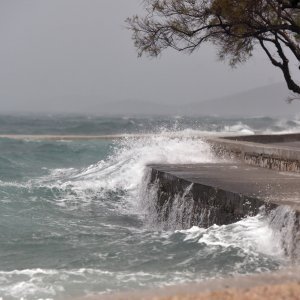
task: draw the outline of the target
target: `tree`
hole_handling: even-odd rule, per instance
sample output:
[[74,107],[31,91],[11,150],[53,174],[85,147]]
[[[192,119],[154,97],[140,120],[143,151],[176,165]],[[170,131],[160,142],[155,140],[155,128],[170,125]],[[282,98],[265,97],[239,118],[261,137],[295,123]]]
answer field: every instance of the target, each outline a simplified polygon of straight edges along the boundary
[[139,56],[145,54],[156,57],[166,48],[171,48],[181,51],[191,53],[198,49],[204,42],[211,42],[217,47],[219,59],[229,59],[230,65],[234,66],[247,60],[252,54],[256,46],[261,47],[272,64],[282,72],[289,90],[300,95],[300,79],[299,68],[292,75],[291,64],[300,62],[300,0],[144,0],[147,14],[143,17],[135,16],[126,20],[133,33],[133,39]]

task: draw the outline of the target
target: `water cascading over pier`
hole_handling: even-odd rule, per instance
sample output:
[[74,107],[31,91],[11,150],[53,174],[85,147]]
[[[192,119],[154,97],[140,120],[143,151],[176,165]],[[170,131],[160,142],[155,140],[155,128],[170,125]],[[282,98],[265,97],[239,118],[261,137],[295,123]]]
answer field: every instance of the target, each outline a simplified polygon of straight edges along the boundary
[[[190,164],[149,164],[145,177],[143,206],[148,209],[149,221],[163,229],[186,229],[195,226],[207,228],[213,225],[225,225],[237,222],[247,217],[260,214],[264,216],[273,232],[275,238],[280,241],[281,246],[286,256],[296,259],[300,258],[300,190],[300,178],[298,173],[286,173],[249,165],[238,160],[230,160],[225,162]],[[258,150],[263,147],[259,143]],[[227,146],[227,152],[231,148]],[[217,143],[213,143],[215,148]]]

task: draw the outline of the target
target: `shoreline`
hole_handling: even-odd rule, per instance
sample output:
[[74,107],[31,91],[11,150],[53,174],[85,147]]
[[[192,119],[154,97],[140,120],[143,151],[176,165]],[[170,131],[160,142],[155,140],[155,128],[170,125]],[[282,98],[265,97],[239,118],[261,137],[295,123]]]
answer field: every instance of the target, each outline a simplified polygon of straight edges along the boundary
[[96,296],[96,295],[83,298],[85,300],[169,300],[221,300],[219,299],[228,300],[251,299],[255,300],[262,299],[284,299],[288,300],[300,299],[300,271],[299,267],[288,267],[273,272],[245,275],[240,274],[236,276],[217,279],[209,279],[204,281],[177,285],[155,289],[153,288],[148,290],[127,292],[114,293],[109,295]]

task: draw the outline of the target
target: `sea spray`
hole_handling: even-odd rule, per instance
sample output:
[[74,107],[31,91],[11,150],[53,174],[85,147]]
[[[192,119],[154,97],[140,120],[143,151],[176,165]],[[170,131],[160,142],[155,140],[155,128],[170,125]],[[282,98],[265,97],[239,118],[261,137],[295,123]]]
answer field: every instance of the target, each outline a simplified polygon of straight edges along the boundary
[[275,239],[280,241],[281,246],[284,251],[285,255],[291,258],[296,260],[300,259],[300,234],[299,236],[300,228],[300,217],[299,213],[292,209],[291,207],[282,205],[270,212],[268,218],[269,226],[273,229]]
[[179,164],[210,162],[216,162],[217,160],[210,150],[210,146],[200,139],[195,137],[189,133],[181,133],[182,137],[178,137],[178,133],[159,136],[153,136],[145,138],[125,138],[120,141],[115,142],[107,159],[80,170],[72,169],[60,169],[51,171],[50,175],[38,179],[32,182],[35,185],[45,185],[62,189],[71,189],[75,195],[79,195],[86,199],[90,199],[95,196],[105,197],[107,193],[124,191],[123,196],[124,206],[131,210],[140,206],[137,202],[140,187],[143,183],[143,177],[147,164],[154,163],[181,163]]
[[179,193],[174,195],[169,195],[167,201],[164,201],[161,205],[159,197],[159,178],[151,179],[152,173],[152,169],[147,167],[142,182],[139,187],[139,191],[138,195],[139,201],[139,209],[145,217],[145,225],[146,227],[158,230],[175,230],[192,227],[192,219],[193,215],[192,212],[194,204],[193,198],[189,196],[190,191],[193,185],[191,184],[185,189],[183,193]]
[[[192,212],[194,204],[194,200],[189,194],[193,185],[192,183],[184,190],[183,194],[176,194],[174,199],[167,201],[163,206],[161,210],[161,214],[162,220],[167,222],[166,227],[168,229],[174,230],[183,228],[188,227],[189,229],[192,225],[192,216],[193,216]],[[170,205],[169,201],[173,201]]]

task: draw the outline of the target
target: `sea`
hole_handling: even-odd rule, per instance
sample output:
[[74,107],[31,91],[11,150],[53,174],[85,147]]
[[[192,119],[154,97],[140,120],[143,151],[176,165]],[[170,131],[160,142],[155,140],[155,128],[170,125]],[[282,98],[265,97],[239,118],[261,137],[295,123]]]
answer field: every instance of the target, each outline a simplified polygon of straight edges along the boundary
[[[257,216],[248,217],[234,224],[223,226],[181,228],[179,224],[169,227],[156,223],[155,214],[144,201],[155,203],[155,194],[151,198],[147,192],[147,165],[153,163],[193,163],[218,162],[209,146],[201,137],[209,135],[294,133],[300,131],[300,116],[287,119],[262,117],[242,118],[163,116],[157,117],[153,116],[131,117],[124,116],[108,117],[73,115],[0,115],[0,299],[83,299],[88,296],[157,288],[207,279],[277,270],[290,263],[290,258],[285,255],[279,239],[263,211]],[[61,135],[96,136],[106,135],[105,139],[83,139],[62,140]],[[27,135],[20,139],[11,139],[6,135]],[[55,140],[43,139],[43,135],[56,135]],[[29,137],[36,134],[35,140]]]

